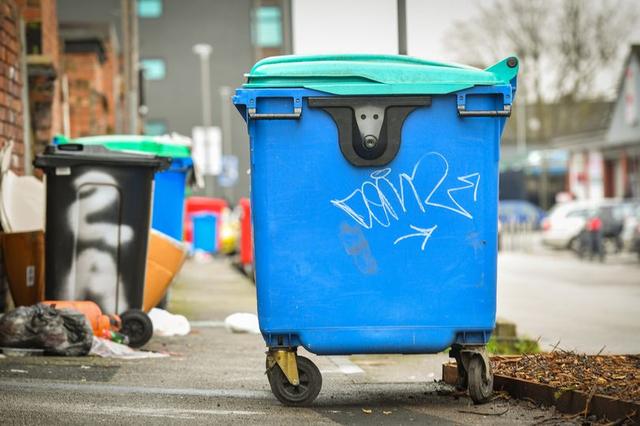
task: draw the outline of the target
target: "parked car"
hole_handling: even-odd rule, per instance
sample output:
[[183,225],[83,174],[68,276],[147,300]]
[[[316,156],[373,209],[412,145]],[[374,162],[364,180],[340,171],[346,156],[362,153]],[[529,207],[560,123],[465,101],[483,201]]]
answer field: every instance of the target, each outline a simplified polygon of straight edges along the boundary
[[541,224],[546,215],[545,211],[527,200],[514,199],[516,200],[500,200],[499,205],[499,221],[503,224],[523,224],[525,223],[533,225],[533,229],[540,229]]
[[584,227],[589,213],[589,209],[594,207],[592,203],[581,201],[571,201],[555,205],[550,211],[547,217],[543,220],[542,227],[542,241],[544,244],[554,248],[572,248],[576,250],[580,247],[579,235]]
[[580,248],[580,235],[584,228],[588,217],[593,210],[597,208],[597,213],[603,223],[603,238],[605,239],[606,251],[610,253],[621,249],[621,236],[624,220],[624,205],[621,201],[610,199],[605,199],[598,201],[571,201],[558,204],[552,208],[547,217],[542,222],[542,240],[544,244],[556,248],[568,248],[578,252]]
[[624,202],[624,221],[621,236],[622,244],[625,250],[634,251],[634,239],[638,226],[640,226],[640,200],[633,200]]
[[[623,230],[623,240],[628,242],[627,246],[631,251],[636,253],[640,262],[640,202],[635,202],[635,208],[625,222],[625,227]],[[625,233],[628,233],[628,240],[625,240]]]
[[640,224],[638,224],[635,229],[631,239],[631,247],[632,251],[636,253],[638,255],[638,259],[640,262]]

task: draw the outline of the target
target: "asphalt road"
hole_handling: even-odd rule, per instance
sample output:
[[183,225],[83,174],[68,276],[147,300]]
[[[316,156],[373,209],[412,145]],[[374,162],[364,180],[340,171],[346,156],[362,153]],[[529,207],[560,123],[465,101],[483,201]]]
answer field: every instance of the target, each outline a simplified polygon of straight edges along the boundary
[[264,343],[259,335],[229,333],[222,325],[222,320],[233,312],[255,312],[254,286],[222,260],[207,264],[187,263],[173,292],[170,310],[183,312],[198,325],[187,337],[153,338],[147,349],[170,353],[168,358],[125,361],[92,357],[74,358],[0,358],[0,423],[5,424],[272,424],[430,424],[446,425],[467,424],[532,424],[554,416],[554,411],[531,407],[529,403],[511,401],[499,398],[488,404],[475,407],[467,396],[454,393],[453,388],[437,383],[445,355],[427,356],[311,357],[323,373],[323,390],[312,407],[296,409],[281,406],[271,394],[264,372]]
[[539,338],[543,349],[547,349],[559,342],[560,348],[595,354],[604,348],[603,353],[632,354],[640,353],[640,264],[634,255],[618,255],[607,258],[605,263],[582,261],[566,251],[536,250],[534,254],[504,252],[499,255],[497,313],[499,317],[516,323],[519,334],[524,334],[531,338]]

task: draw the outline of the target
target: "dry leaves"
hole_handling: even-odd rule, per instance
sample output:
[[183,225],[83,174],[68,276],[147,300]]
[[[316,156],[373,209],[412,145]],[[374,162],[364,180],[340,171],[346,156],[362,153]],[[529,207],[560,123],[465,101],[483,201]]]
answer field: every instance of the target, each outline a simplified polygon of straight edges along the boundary
[[640,355],[600,355],[590,356],[559,350],[545,354],[536,354],[513,357],[492,357],[493,373],[523,379],[546,384],[563,389],[569,389],[590,393],[595,387],[595,393],[629,401],[640,402]]

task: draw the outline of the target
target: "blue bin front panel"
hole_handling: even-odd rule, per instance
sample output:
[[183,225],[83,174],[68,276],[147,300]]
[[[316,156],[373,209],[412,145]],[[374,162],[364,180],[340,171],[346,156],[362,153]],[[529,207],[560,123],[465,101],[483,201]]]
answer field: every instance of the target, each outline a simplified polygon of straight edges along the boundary
[[[286,95],[303,99],[302,117],[296,120],[250,120],[252,199],[259,322],[268,346],[284,340],[318,354],[386,353],[430,353],[443,350],[452,343],[485,343],[494,327],[496,303],[497,216],[499,141],[504,122],[502,118],[460,118],[456,112],[456,94],[435,96],[431,106],[418,108],[404,121],[400,149],[395,159],[386,166],[373,168],[351,166],[340,151],[336,126],[327,112],[308,107],[305,97],[318,93],[295,88]],[[478,97],[473,108],[496,109],[494,99]],[[274,96],[274,91],[255,91],[257,96]]]
[[177,167],[185,161],[178,161],[174,160],[170,169],[155,174],[155,179],[152,218],[152,228],[157,230],[179,241],[183,241],[184,206],[186,183],[186,178],[190,167]]
[[192,216],[193,224],[193,246],[194,250],[199,250],[211,253],[215,253],[217,248],[216,246],[217,236],[216,228],[217,222],[217,216],[213,214],[200,214]]

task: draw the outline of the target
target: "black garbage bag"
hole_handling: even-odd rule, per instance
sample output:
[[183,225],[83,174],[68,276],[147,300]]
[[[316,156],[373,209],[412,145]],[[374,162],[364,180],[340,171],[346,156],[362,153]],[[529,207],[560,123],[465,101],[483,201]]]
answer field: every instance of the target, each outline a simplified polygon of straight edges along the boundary
[[33,306],[19,307],[0,318],[0,347],[43,349],[46,354],[51,355],[74,356],[83,356],[88,354],[91,348],[93,339],[93,331],[86,317],[81,312],[65,309],[60,310],[44,304],[38,304]]

